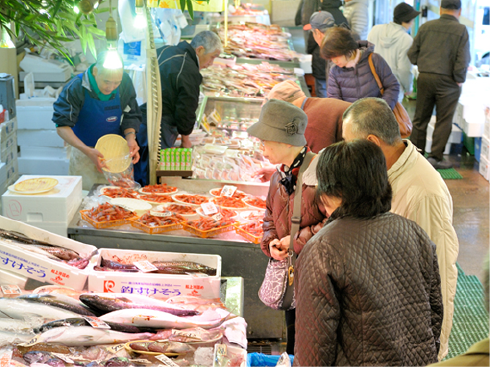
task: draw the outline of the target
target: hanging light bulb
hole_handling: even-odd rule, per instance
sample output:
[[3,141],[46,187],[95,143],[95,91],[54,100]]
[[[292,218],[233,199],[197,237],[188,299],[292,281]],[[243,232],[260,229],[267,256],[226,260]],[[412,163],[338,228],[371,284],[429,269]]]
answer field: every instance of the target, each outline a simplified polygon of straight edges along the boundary
[[134,20],[134,24],[135,28],[141,29],[146,27],[147,25],[146,17],[144,15],[144,0],[136,0],[135,3],[135,11],[136,15]]
[[109,48],[109,49],[106,55],[105,60],[103,65],[104,69],[122,69],[123,65],[120,56],[115,48]]
[[106,37],[108,44],[108,50],[103,66],[106,69],[119,69],[123,67],[121,59],[117,51],[117,41],[118,39],[116,23],[111,14],[106,23]]

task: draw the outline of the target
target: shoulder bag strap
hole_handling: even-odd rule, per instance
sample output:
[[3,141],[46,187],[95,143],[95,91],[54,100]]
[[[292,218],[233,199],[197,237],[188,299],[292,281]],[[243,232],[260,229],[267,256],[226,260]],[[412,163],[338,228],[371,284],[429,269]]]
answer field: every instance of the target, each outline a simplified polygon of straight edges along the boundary
[[372,59],[373,52],[368,57],[369,65],[372,73],[376,81],[382,96],[384,93],[384,88],[377,73],[376,72]]

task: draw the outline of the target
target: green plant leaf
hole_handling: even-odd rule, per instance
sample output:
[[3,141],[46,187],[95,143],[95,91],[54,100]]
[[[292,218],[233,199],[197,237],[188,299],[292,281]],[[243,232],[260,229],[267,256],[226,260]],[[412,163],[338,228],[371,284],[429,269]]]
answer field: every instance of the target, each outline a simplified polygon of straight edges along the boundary
[[189,15],[192,20],[194,19],[193,8],[192,0],[187,0],[187,8]]
[[180,8],[182,12],[184,12],[186,5],[186,0],[180,0]]
[[105,31],[94,27],[87,27],[87,28],[89,32],[98,36],[105,37],[106,34]]
[[85,27],[81,27],[81,34],[80,39],[82,47],[82,50],[84,54],[86,54],[87,44],[87,34],[86,29]]
[[91,33],[87,33],[86,35],[88,43],[88,46],[90,51],[94,57],[95,58],[96,58],[97,52],[95,46],[94,40],[92,35]]
[[51,17],[55,18],[61,6],[62,2],[62,0],[58,0],[56,3],[55,7],[54,7],[52,12],[50,12],[51,16]]
[[95,23],[94,21],[85,19],[86,20],[82,20],[81,23],[81,24],[85,25],[90,26],[96,25],[96,21]]

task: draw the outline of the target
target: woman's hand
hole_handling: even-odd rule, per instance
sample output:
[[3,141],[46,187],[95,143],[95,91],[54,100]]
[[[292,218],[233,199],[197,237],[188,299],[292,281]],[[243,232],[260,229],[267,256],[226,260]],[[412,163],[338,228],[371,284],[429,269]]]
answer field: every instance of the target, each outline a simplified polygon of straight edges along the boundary
[[[282,244],[282,240],[277,239],[273,239],[269,244],[269,248],[270,252],[272,258],[278,261],[281,261],[287,258],[288,254],[289,246],[289,241],[286,246]],[[289,236],[286,237],[289,238]]]

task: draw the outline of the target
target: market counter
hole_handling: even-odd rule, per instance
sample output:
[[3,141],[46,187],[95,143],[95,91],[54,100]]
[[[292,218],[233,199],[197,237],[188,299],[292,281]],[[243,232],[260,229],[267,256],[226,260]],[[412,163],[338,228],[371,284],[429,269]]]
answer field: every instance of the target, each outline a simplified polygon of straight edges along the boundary
[[[85,224],[80,219],[78,212],[68,227],[68,236],[75,240],[101,248],[110,248],[187,253],[210,254],[220,255],[222,259],[222,267],[221,276],[226,277],[242,277],[244,281],[244,306],[243,315],[248,324],[247,333],[247,339],[271,339],[282,338],[285,332],[283,312],[278,312],[267,307],[260,301],[257,294],[263,279],[268,260],[258,245],[246,241],[234,232],[221,233],[218,237],[205,239],[194,236],[184,230],[169,232],[171,234],[150,235],[137,230],[129,226],[125,226],[112,229],[96,229]],[[163,178],[168,184],[177,186],[182,190],[186,190],[186,188],[199,186],[203,193],[218,185],[233,184],[241,191],[245,186],[248,193],[255,195],[263,194],[269,187],[265,184],[252,184],[207,180],[194,180],[174,178]]]

